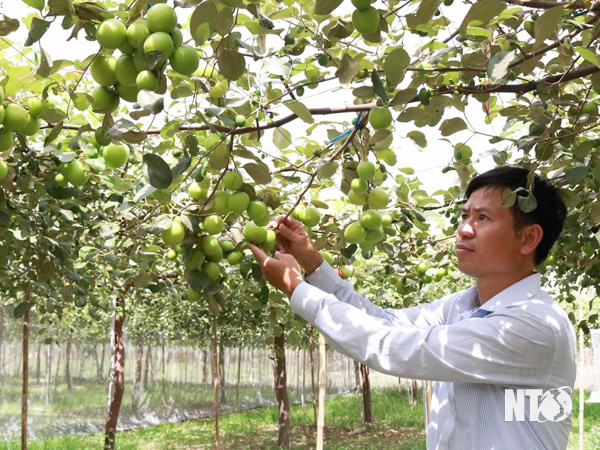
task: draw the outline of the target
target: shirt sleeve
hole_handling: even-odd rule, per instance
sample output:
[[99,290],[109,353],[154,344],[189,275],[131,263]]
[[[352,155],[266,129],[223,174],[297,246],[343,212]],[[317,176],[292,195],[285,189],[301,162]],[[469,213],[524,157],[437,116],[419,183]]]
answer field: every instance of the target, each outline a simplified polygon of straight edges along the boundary
[[446,315],[445,307],[448,306],[447,297],[427,304],[401,309],[382,308],[372,303],[356,292],[352,284],[342,279],[324,259],[322,264],[310,275],[306,277],[306,281],[326,293],[334,295],[339,300],[353,306],[371,316],[380,318],[392,325],[401,325],[423,327],[434,325],[440,325],[446,323]]
[[450,325],[433,325],[426,327],[407,326],[401,323],[394,323],[386,318],[376,317],[351,304],[340,301],[336,297],[306,283],[301,283],[291,296],[291,310],[307,321],[315,325],[325,336],[329,344],[338,351],[378,371],[399,377],[443,381],[500,384],[529,386],[536,384],[547,376],[552,365],[556,346],[554,333],[547,325],[530,316],[514,315],[498,312],[483,318],[466,319]]

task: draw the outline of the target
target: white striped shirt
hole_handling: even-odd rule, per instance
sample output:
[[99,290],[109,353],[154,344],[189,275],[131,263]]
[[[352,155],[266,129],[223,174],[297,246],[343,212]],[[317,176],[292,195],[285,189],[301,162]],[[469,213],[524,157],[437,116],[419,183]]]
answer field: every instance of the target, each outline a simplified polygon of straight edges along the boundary
[[[567,446],[572,417],[556,422],[530,419],[529,395],[525,397],[524,421],[511,414],[512,421],[505,421],[505,389],[539,389],[544,392],[565,386],[573,389],[576,373],[575,333],[566,313],[541,289],[539,273],[532,275],[509,287],[492,298],[480,308],[476,286],[428,304],[400,310],[384,309],[372,304],[354,291],[352,284],[344,280],[325,262],[294,290],[290,300],[292,311],[317,327],[332,347],[378,371],[399,377],[438,381],[434,383],[426,449],[472,450],[564,450]],[[479,309],[483,309],[485,317],[470,316]],[[517,391],[510,391],[515,399]]]

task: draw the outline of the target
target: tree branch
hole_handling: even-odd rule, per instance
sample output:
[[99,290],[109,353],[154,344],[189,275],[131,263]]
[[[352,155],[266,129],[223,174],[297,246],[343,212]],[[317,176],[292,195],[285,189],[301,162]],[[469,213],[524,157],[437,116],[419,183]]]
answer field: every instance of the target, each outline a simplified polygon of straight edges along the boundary
[[563,2],[555,2],[539,0],[504,0],[506,4],[511,4],[533,8],[540,9],[550,9],[557,6],[566,6],[566,8],[571,9],[584,8],[582,2],[577,1],[569,3]]
[[439,94],[451,92],[456,92],[464,94],[469,94],[490,93],[494,92],[503,93],[510,93],[523,94],[537,89],[538,85],[543,84],[558,84],[587,76],[595,73],[600,72],[600,68],[590,65],[563,73],[546,77],[540,80],[534,80],[521,84],[505,84],[507,85],[496,84],[482,85],[469,87],[443,86],[434,91]]

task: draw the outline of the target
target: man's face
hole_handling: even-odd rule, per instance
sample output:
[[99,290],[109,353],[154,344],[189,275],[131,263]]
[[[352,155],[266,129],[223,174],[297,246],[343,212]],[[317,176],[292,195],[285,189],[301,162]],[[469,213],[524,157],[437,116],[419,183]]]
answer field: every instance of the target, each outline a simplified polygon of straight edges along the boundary
[[502,206],[501,194],[504,188],[493,188],[483,187],[473,192],[464,207],[456,236],[458,267],[462,272],[477,279],[483,279],[489,277],[503,278],[512,276],[521,269],[524,257],[521,253],[521,241],[520,236],[514,229],[514,218],[511,209]]

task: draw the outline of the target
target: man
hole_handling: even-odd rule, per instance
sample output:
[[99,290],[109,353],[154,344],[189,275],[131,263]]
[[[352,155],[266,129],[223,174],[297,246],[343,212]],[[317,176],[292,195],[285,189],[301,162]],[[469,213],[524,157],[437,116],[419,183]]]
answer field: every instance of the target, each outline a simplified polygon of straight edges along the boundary
[[[570,417],[556,422],[538,411],[539,394],[554,389],[572,391],[576,373],[575,334],[566,314],[540,287],[540,276],[533,271],[547,256],[563,227],[566,211],[556,188],[535,176],[533,191],[538,206],[529,214],[520,210],[517,202],[511,207],[502,206],[502,191],[526,188],[529,171],[516,167],[500,167],[474,178],[467,188],[466,199],[456,237],[458,269],[475,279],[475,286],[431,303],[402,310],[382,309],[357,294],[350,283],[340,279],[314,248],[302,225],[289,217],[276,218],[278,251],[272,259],[256,246],[250,245],[268,281],[289,296],[292,310],[319,329],[332,347],[378,371],[400,377],[435,380],[427,438],[427,449],[475,450],[566,449],[571,422]],[[524,411],[505,411],[507,398],[514,403],[526,393]],[[305,269],[306,282],[302,277],[299,265]]]

